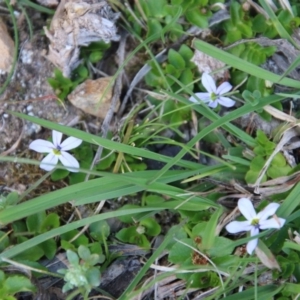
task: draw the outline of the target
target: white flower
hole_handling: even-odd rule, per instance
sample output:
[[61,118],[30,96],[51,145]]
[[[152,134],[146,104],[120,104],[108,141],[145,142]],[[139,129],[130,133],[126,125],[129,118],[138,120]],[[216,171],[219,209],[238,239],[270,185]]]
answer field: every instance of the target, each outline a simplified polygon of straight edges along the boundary
[[[200,93],[195,93],[195,94],[199,99],[205,103],[208,103],[208,106],[212,108],[216,108],[218,104],[218,103],[223,106],[227,107],[231,107],[235,105],[235,101],[227,97],[221,96],[224,94],[228,92],[232,89],[232,85],[228,82],[223,82],[217,89],[214,79],[207,73],[203,73],[202,76],[202,84],[205,88],[207,91],[207,93],[202,92]],[[190,101],[195,103],[199,103],[199,100],[198,100],[193,96],[189,98]]]
[[[253,236],[259,234],[259,230],[269,229],[274,228],[279,229],[284,225],[286,220],[272,215],[274,215],[276,211],[280,205],[277,203],[271,203],[264,208],[261,212],[257,213],[256,212],[251,201],[246,198],[241,198],[238,202],[238,207],[240,211],[248,221],[234,221],[230,223],[226,226],[226,230],[231,233],[237,233],[245,231],[250,231],[250,235]],[[258,243],[258,239],[251,239],[247,244],[246,248],[248,253],[252,254]],[[271,216],[273,216],[272,218],[268,219]]]
[[78,172],[79,164],[77,160],[70,154],[67,151],[77,147],[83,142],[79,138],[70,137],[65,140],[61,143],[62,135],[64,135],[60,132],[53,130],[52,135],[53,144],[49,141],[40,139],[34,141],[29,145],[29,149],[33,150],[40,153],[50,153],[40,162],[40,168],[50,172],[55,166],[58,162],[58,160],[71,172]]

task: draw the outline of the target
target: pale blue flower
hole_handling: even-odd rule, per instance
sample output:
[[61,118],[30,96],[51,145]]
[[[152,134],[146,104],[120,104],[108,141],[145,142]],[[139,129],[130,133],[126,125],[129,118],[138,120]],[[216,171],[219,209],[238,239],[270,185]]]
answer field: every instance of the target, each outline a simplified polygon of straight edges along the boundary
[[53,143],[49,141],[40,139],[35,140],[29,145],[29,149],[33,150],[40,153],[50,153],[40,162],[40,168],[50,172],[56,165],[59,161],[71,172],[78,172],[78,169],[80,166],[77,160],[70,154],[66,151],[73,149],[79,146],[83,141],[77,138],[70,137],[62,142],[61,141],[63,133],[53,130],[52,137]]
[[232,88],[232,85],[228,82],[224,82],[220,85],[217,88],[214,79],[207,73],[203,73],[202,76],[202,84],[207,91],[206,93],[204,92],[195,93],[196,98],[193,96],[189,98],[190,101],[195,103],[199,103],[199,99],[205,103],[207,103],[209,107],[214,108],[216,108],[218,104],[219,104],[226,107],[231,107],[235,105],[235,101],[227,97],[221,95],[228,93]]
[[[258,235],[260,230],[270,229],[274,228],[279,229],[284,225],[286,220],[273,215],[280,206],[278,203],[271,203],[266,206],[261,212],[257,213],[256,212],[251,201],[247,198],[241,198],[238,202],[238,207],[240,211],[247,220],[248,221],[234,221],[230,223],[226,226],[226,230],[231,233],[237,233],[245,231],[250,231],[250,236]],[[248,241],[246,248],[248,253],[252,254],[258,243],[258,238]]]

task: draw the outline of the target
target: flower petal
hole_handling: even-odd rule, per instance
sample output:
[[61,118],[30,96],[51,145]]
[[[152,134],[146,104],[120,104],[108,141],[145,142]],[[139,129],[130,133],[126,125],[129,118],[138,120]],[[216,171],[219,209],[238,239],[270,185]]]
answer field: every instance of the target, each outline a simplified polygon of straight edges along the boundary
[[266,229],[276,228],[277,229],[282,228],[285,223],[286,220],[281,218],[274,217],[267,220],[263,220],[259,222],[259,228],[263,230]]
[[63,151],[61,151],[61,155],[58,157],[61,162],[66,168],[68,170],[71,172],[78,172],[78,168],[80,167],[79,163],[72,155],[67,152]]
[[218,96],[218,100],[217,100],[219,104],[225,107],[231,107],[235,105],[235,101],[227,97],[220,96],[219,98]]
[[250,231],[252,227],[249,222],[250,221],[235,221],[231,222],[225,227],[228,232],[233,234],[245,231]]
[[[256,247],[258,242],[258,241],[257,237],[256,239],[252,239],[252,240],[248,242],[246,248],[248,253],[251,255]],[[256,227],[252,226],[251,230],[250,231],[250,235],[251,237],[259,234],[259,229]]]
[[232,85],[228,82],[224,82],[220,85],[219,85],[216,91],[217,96],[218,95],[222,95],[228,92],[232,89]]
[[74,137],[68,137],[67,139],[62,142],[60,146],[61,146],[61,150],[63,151],[67,151],[75,148],[79,146],[82,142],[82,140]]
[[238,202],[238,206],[240,211],[244,216],[247,220],[251,222],[254,218],[258,217],[257,216],[252,203],[248,198],[240,198]]
[[217,94],[217,90],[215,82],[213,78],[207,73],[203,73],[202,76],[202,84],[206,90],[207,92],[212,93],[213,93]]
[[266,219],[275,214],[276,210],[278,209],[280,205],[277,203],[270,203],[261,211],[257,214],[257,216],[261,221]]
[[49,141],[44,140],[40,139],[38,139],[30,143],[29,148],[30,149],[35,151],[39,153],[47,153],[52,152],[52,150],[54,147],[54,145]]
[[59,147],[62,139],[62,135],[64,135],[60,132],[53,130],[52,133],[52,137],[53,143],[56,149],[58,145]]
[[246,249],[248,253],[249,254],[251,255],[257,246],[258,242],[258,239],[252,239],[254,240],[250,240],[247,244]]
[[212,108],[216,108],[218,105],[218,101],[211,101],[213,100],[209,101],[208,106]]
[[204,93],[200,92],[202,93],[195,93],[195,96],[197,97],[191,96],[189,99],[189,101],[196,103],[199,103],[199,99],[200,100],[205,103],[209,102],[210,100],[211,102],[210,93]]
[[53,153],[49,153],[41,162],[40,164],[40,168],[47,171],[51,171],[56,165],[58,161],[58,156]]

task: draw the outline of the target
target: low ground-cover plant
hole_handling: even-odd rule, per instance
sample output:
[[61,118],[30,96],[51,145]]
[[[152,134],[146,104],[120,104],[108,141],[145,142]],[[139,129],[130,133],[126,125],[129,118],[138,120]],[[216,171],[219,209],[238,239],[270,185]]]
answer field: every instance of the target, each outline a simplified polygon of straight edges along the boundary
[[[109,248],[111,244],[126,243],[149,251],[143,265],[119,299],[132,299],[146,290],[148,283],[159,290],[159,279],[145,281],[145,274],[153,267],[157,276],[185,279],[185,287],[171,297],[195,296],[190,289],[197,289],[208,299],[228,298],[263,299],[282,299],[297,298],[300,292],[299,199],[298,166],[292,168],[280,148],[284,136],[288,143],[294,143],[284,135],[288,130],[298,127],[298,121],[281,112],[281,100],[298,96],[300,85],[298,81],[272,73],[259,67],[274,53],[275,47],[263,47],[251,41],[225,51],[198,39],[168,50],[166,61],[160,64],[152,58],[148,65],[151,69],[144,79],[147,92],[148,113],[144,113],[145,103],[133,110],[118,129],[104,137],[11,111],[13,115],[53,130],[52,141],[40,140],[33,141],[28,148],[48,155],[41,161],[1,156],[2,161],[39,165],[43,171],[51,172],[52,180],[68,179],[69,186],[27,200],[13,192],[0,197],[0,259],[2,270],[8,263],[21,264],[34,272],[34,277],[46,270],[39,263],[42,257],[52,259],[59,252],[66,253],[69,265],[58,273],[63,275],[65,299],[71,299],[80,294],[87,300],[92,290],[99,287],[105,270],[116,257],[120,258],[124,253],[111,254]],[[141,44],[147,51],[170,41],[175,41],[188,28],[194,25],[208,27],[208,18],[223,5],[222,1],[197,1],[174,0],[168,1],[136,1],[132,10],[126,9],[126,25],[141,38],[150,38]],[[297,6],[287,5],[273,11],[266,1],[260,1],[260,10],[247,9],[247,3],[232,2],[229,8],[229,18],[211,29],[209,41],[226,45],[236,42],[243,38],[254,38],[260,32],[268,38],[282,37],[291,41],[291,33],[297,20]],[[241,116],[258,113],[266,119],[279,116],[289,121],[287,129],[273,138],[264,132],[253,128],[253,135],[233,122]],[[16,292],[35,291],[28,277],[0,272],[0,288],[7,299],[14,299]],[[224,62],[228,68],[227,77],[215,80],[212,76],[220,71],[214,69],[200,74],[191,60],[196,49]],[[58,71],[50,82],[63,99],[80,82],[75,79],[67,80]],[[77,218],[64,222],[54,210],[57,206],[69,202],[75,207]],[[149,150],[151,145],[164,143],[179,146],[179,152],[172,157]],[[83,50],[82,57],[89,63],[102,58],[101,46]],[[274,94],[274,83],[292,89],[290,94]],[[148,170],[146,160],[158,161],[163,164],[159,170]],[[262,183],[279,179],[271,186],[276,192],[264,193]],[[102,157],[93,165],[93,159],[98,147],[102,147]],[[81,67],[80,81],[88,77],[88,70]],[[113,230],[112,220],[121,220],[121,228]],[[187,140],[182,130],[190,126],[192,133]],[[160,220],[168,215],[175,217],[161,225]],[[102,213],[98,213],[107,200],[111,201]],[[194,160],[182,159],[190,153]],[[205,149],[203,141],[210,144],[211,148]],[[76,147],[71,155],[66,152]],[[62,143],[62,134],[68,136]],[[268,109],[272,104],[276,111]],[[231,206],[224,202],[229,198]]]

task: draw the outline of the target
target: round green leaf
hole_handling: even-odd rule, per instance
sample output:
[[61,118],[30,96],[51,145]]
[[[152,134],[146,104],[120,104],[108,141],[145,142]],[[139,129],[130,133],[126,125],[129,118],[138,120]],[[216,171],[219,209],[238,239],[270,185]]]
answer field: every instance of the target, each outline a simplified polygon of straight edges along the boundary
[[91,255],[90,251],[86,246],[80,245],[78,248],[78,253],[79,257],[85,261],[89,260],[89,259]]
[[67,250],[67,253],[66,253],[68,260],[71,263],[69,264],[75,265],[79,265],[79,259],[78,255],[74,252],[70,250]]
[[287,166],[286,165],[286,160],[282,153],[277,153],[274,157],[271,163],[272,166],[281,167]]
[[58,228],[60,225],[60,220],[59,216],[55,213],[50,213],[42,223],[40,228],[40,232],[42,233],[52,230],[50,229]]
[[185,15],[186,19],[191,23],[201,28],[207,28],[208,26],[208,16],[204,15],[199,11],[201,10],[193,9],[192,10],[188,10]]
[[170,49],[168,53],[168,59],[169,63],[173,65],[176,69],[184,69],[185,67],[185,61],[181,55],[176,51],[172,49]]
[[122,229],[116,234],[116,238],[117,238],[121,241],[126,243],[130,241],[133,237],[139,235],[136,230],[136,226],[130,226],[132,227]]
[[50,260],[53,259],[56,253],[57,249],[56,241],[53,239],[49,239],[39,244],[39,245],[44,252],[45,256]]
[[250,165],[250,169],[253,171],[257,172],[261,171],[261,170],[263,167],[266,161],[262,156],[257,156],[251,161]]
[[89,55],[89,59],[91,63],[96,63],[102,59],[103,55],[102,51],[95,51],[97,52],[93,52]]
[[160,234],[161,230],[161,226],[157,223],[155,219],[151,218],[148,218],[141,220],[140,225],[144,226],[146,229],[146,234],[150,236],[156,236]]

